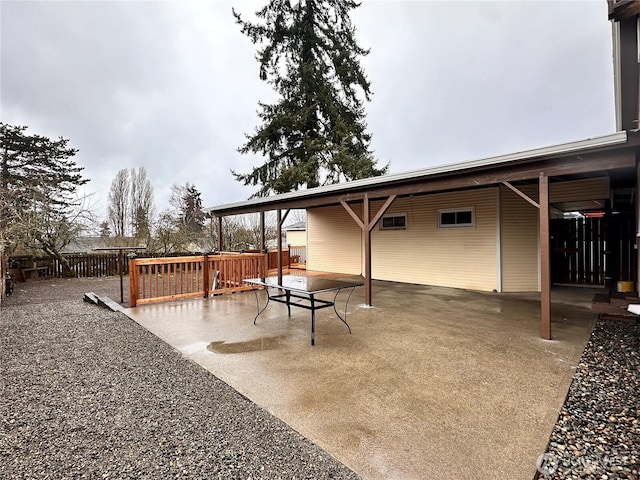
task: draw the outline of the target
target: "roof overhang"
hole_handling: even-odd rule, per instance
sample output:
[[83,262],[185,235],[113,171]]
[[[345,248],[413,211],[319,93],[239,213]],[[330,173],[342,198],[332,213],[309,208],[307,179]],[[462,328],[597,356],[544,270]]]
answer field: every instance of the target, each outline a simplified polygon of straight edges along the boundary
[[415,195],[480,187],[508,182],[532,180],[544,175],[550,177],[584,174],[636,167],[636,148],[640,143],[637,131],[623,132],[504,155],[463,162],[319,187],[206,208],[205,212],[217,217],[282,209],[301,209],[338,204],[342,201],[347,202],[387,197],[391,195]]

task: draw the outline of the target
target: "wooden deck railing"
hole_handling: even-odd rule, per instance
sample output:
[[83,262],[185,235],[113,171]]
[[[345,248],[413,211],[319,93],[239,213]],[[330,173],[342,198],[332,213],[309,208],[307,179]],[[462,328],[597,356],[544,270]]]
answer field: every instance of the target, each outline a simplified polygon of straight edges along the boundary
[[129,259],[130,290],[130,306],[134,307],[142,304],[198,297],[208,298],[210,294],[221,294],[248,290],[252,288],[243,284],[245,278],[265,277],[267,272],[266,263],[267,255],[258,253],[246,254],[210,255],[167,258]]
[[306,264],[306,246],[300,246],[288,245],[290,264]]
[[[266,252],[268,256],[267,270],[273,270],[278,268],[278,249],[270,249]],[[283,267],[288,267],[290,263],[289,254],[289,248],[282,248]],[[244,250],[241,252],[250,253],[261,253],[260,250]],[[240,251],[231,251],[220,253],[226,253],[235,254],[240,253]]]

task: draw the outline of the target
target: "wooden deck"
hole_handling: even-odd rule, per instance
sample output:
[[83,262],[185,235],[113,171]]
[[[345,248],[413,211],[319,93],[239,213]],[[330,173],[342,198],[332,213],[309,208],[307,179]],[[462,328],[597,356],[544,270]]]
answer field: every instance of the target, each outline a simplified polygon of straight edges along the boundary
[[242,282],[247,278],[263,277],[267,275],[267,255],[256,253],[211,255],[165,258],[133,259],[129,260],[130,284],[130,306],[134,307],[139,304],[143,304],[198,297],[208,298],[210,294],[232,293],[251,289]]

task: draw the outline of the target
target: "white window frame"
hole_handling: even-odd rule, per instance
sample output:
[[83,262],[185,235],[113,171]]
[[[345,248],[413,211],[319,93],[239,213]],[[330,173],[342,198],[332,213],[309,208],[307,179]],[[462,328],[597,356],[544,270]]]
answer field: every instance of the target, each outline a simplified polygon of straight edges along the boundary
[[[475,228],[475,207],[461,207],[463,208],[442,209],[438,210],[437,225],[438,228]],[[443,224],[442,221],[442,215],[448,213],[471,213],[471,223],[465,223]]]
[[[407,217],[406,213],[397,213],[393,214],[383,215],[379,222],[379,230],[407,230]],[[404,219],[404,226],[397,226],[387,227],[383,226],[385,219],[392,218],[396,218],[401,217]]]

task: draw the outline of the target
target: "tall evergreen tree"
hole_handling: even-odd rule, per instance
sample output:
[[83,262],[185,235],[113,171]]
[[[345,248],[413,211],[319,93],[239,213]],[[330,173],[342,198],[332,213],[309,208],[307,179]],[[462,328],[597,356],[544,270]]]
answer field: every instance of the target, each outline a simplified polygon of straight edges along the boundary
[[201,194],[194,185],[188,182],[183,185],[174,184],[172,187],[172,192],[170,200],[170,204],[174,207],[176,215],[176,221],[180,229],[184,232],[190,234],[201,234],[204,228],[206,219],[201,198]]
[[348,14],[360,4],[347,0],[271,0],[268,5],[256,13],[258,24],[245,21],[234,9],[233,13],[243,33],[259,46],[257,58],[260,64],[260,78],[272,85],[281,98],[273,105],[259,102],[259,116],[262,123],[238,151],[243,154],[252,153],[265,155],[266,162],[245,175],[231,171],[236,179],[247,185],[261,185],[255,196],[266,196],[273,192],[278,193],[385,174],[388,166],[379,169],[370,149],[371,136],[366,131],[365,114],[360,94],[368,101],[371,95],[370,85],[358,60],[369,52],[356,44],[355,31]]
[[71,273],[67,260],[61,253],[87,226],[87,222],[92,220],[90,213],[77,194],[77,189],[89,181],[82,176],[82,170],[72,158],[78,151],[69,146],[69,140],[61,137],[55,141],[37,134],[27,134],[27,126],[16,126],[0,123],[0,249],[7,243],[14,249],[38,249],[59,259],[66,273]]
[[0,194],[11,198],[14,203],[27,197],[45,202],[49,208],[58,212],[65,212],[72,202],[78,187],[90,181],[82,177],[82,167],[78,167],[72,157],[79,151],[68,146],[69,140],[61,137],[55,141],[36,134],[32,135],[26,134],[27,126],[16,126],[0,123]]

